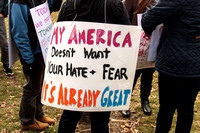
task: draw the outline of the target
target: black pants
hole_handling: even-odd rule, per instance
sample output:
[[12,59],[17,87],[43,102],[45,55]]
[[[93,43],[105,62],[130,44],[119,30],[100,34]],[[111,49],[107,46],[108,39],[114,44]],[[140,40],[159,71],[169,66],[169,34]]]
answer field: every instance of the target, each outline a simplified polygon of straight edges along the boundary
[[194,103],[196,99],[198,93],[200,89],[200,78],[181,78],[169,76],[161,73],[159,73],[159,100],[160,104],[156,127],[156,133],[168,133],[171,127],[172,120],[176,109],[177,109],[177,118],[176,129],[176,133],[190,133],[190,130],[192,125],[193,119],[193,115]]
[[145,69],[142,69],[136,70],[135,77],[133,85],[133,90],[137,82],[137,80],[140,76],[141,74],[141,80],[140,91],[140,95],[141,101],[147,101],[151,91],[152,85],[153,74],[155,71],[155,69],[153,68],[149,68]]
[[1,54],[1,60],[3,64],[3,65],[8,66],[9,63],[8,58],[8,48],[7,37],[6,28],[5,24],[4,19],[3,17],[0,17],[0,40]]
[[[59,124],[58,133],[75,133],[76,126],[79,120],[80,120],[83,113],[84,112],[80,112],[74,111],[64,110]],[[110,112],[90,112],[91,128],[91,132],[94,133],[109,133],[109,129],[108,124],[109,122]]]
[[23,87],[23,94],[21,99],[20,110],[20,114],[19,112],[21,124],[23,125],[27,125],[35,123],[35,118],[40,117],[44,115],[41,102],[41,92],[43,80],[44,73],[45,67],[43,59],[42,53],[40,53],[33,56],[37,65],[35,66],[37,71],[34,73],[30,73],[29,67],[27,65],[21,57],[20,58],[21,62],[23,66],[23,72],[26,79],[26,83]]

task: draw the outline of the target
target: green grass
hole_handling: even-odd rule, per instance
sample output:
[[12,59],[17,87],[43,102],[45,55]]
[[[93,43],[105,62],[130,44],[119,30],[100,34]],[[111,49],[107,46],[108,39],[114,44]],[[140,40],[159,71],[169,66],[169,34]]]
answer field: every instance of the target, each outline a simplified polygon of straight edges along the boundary
[[[14,64],[13,68],[12,68],[15,74],[11,77],[7,77],[3,72],[2,63],[0,63],[0,133],[18,133],[23,132],[20,126],[19,115],[18,115],[20,103],[22,92],[22,88],[25,83],[25,80],[22,71],[22,67],[19,61]],[[139,81],[137,84],[135,89],[134,89],[130,107],[132,113],[130,118],[123,118],[119,111],[113,111],[111,116],[110,127],[111,133],[152,133],[155,131],[156,119],[158,111],[159,104],[158,103],[158,80],[157,78],[158,76],[157,71],[154,75],[153,86],[151,93],[150,100],[150,104],[154,113],[150,116],[145,116],[142,111],[140,103],[140,99],[139,94],[140,96]],[[50,107],[44,106],[44,111],[46,115],[55,119],[56,121],[55,125],[46,130],[45,129],[45,133],[52,133],[57,132],[59,121],[63,110]],[[191,133],[199,133],[200,131],[200,94],[199,94],[196,101],[195,107],[194,120],[192,128]],[[86,121],[78,124],[77,132],[81,132],[89,127]],[[174,133],[176,121],[176,116],[175,114],[173,121],[172,127],[169,133]],[[53,13],[52,16],[53,22],[56,22],[57,17],[57,13]],[[84,133],[88,133],[88,130],[84,132]],[[35,133],[30,131],[29,133]],[[130,125],[132,126],[127,126],[127,124]]]

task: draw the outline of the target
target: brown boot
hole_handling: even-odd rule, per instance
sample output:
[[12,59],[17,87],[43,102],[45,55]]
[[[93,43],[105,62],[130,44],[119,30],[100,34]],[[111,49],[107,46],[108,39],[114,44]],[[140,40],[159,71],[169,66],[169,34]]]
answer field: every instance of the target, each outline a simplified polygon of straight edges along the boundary
[[21,125],[22,129],[25,130],[39,131],[42,131],[49,127],[50,126],[46,123],[44,123],[37,121],[33,124],[27,125]]
[[43,116],[39,118],[36,118],[37,120],[44,123],[49,123],[47,124],[51,125],[55,123],[55,120],[50,118],[46,116]]

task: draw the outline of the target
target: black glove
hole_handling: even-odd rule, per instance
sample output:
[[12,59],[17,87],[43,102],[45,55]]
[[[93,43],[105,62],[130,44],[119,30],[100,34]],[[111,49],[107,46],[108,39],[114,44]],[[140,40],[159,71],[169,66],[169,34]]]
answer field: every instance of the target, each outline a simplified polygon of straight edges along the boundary
[[28,66],[26,67],[28,70],[27,69],[28,73],[32,74],[36,74],[39,68],[36,62],[34,62],[30,64],[25,64]]

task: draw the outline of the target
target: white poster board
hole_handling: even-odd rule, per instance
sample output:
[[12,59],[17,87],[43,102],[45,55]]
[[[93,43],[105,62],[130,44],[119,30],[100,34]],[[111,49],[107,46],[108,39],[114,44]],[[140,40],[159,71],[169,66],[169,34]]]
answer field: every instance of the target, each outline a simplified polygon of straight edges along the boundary
[[[137,65],[137,69],[140,69],[151,68],[155,67],[155,59],[154,61],[148,60],[149,58],[149,56],[153,55],[151,54],[149,48],[150,50],[151,44],[151,36],[150,38],[146,36],[146,35],[143,29],[141,31],[140,42],[138,58]],[[140,26],[142,28],[141,24],[142,14],[137,14],[137,20],[138,26]],[[151,51],[152,52],[152,49]]]
[[137,14],[137,24],[138,26],[142,26],[141,23],[142,18],[142,14]]
[[37,35],[41,48],[44,60],[46,63],[46,57],[48,49],[48,45],[50,40],[51,33],[53,25],[53,24],[50,13],[49,7],[47,2],[45,2],[45,3],[38,6],[30,9],[31,14],[36,31]]
[[150,45],[151,43],[149,50],[149,54],[147,60],[148,61],[153,61],[151,62],[156,61],[158,51],[157,51],[159,43],[160,43],[160,38],[162,34],[163,28],[164,28],[163,24],[159,24],[161,25],[158,25],[154,31],[152,33],[151,40]]
[[83,22],[75,22],[59,22],[54,24],[53,30],[48,50],[44,81],[41,100],[43,104],[54,107],[63,109],[81,111],[100,111],[123,110],[129,109],[132,87],[135,73],[141,30],[139,26],[131,26]]
[[[9,28],[8,26],[9,30],[9,38],[8,47],[9,61],[9,68],[13,66],[14,63],[19,60],[19,56],[17,46],[13,40],[12,41],[11,29],[11,25],[10,27],[11,23],[10,20],[11,20],[10,16],[11,17],[10,5],[9,3],[8,5],[8,22]],[[10,4],[10,0],[9,1]]]

